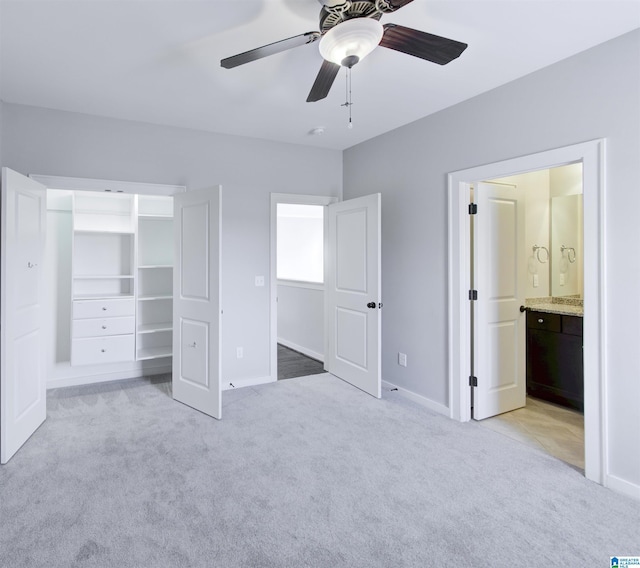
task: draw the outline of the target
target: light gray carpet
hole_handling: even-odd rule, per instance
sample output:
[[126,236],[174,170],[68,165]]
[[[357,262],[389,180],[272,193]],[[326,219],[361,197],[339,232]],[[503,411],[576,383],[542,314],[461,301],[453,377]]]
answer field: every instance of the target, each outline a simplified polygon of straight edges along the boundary
[[170,399],[168,383],[139,380],[90,388],[90,395],[79,389],[60,389],[49,394],[49,418],[7,466],[0,467],[0,567],[174,567],[468,567],[608,567],[609,555],[640,554],[640,504],[594,484],[562,462],[476,424],[459,424],[421,408],[388,391],[381,402],[327,374],[224,392],[223,420],[218,422]]

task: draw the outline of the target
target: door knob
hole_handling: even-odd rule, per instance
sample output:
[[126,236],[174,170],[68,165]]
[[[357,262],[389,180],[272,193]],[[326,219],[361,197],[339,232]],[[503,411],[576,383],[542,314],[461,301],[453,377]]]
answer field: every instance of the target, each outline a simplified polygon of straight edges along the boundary
[[367,305],[368,308],[373,309],[377,306],[376,305],[375,302],[369,302]]

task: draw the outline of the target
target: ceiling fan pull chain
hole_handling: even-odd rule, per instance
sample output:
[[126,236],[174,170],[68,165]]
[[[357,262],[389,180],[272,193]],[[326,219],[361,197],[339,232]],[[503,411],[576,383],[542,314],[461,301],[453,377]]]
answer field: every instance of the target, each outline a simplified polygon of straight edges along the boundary
[[351,88],[352,82],[352,69],[348,67],[348,86],[349,116],[349,120],[348,127],[349,129],[353,128],[352,117],[352,92]]
[[345,85],[345,92],[346,102],[340,106],[347,107],[349,113],[348,128],[350,129],[353,127],[351,105],[352,107],[351,80],[351,67],[345,67],[346,72],[345,77],[346,78]]

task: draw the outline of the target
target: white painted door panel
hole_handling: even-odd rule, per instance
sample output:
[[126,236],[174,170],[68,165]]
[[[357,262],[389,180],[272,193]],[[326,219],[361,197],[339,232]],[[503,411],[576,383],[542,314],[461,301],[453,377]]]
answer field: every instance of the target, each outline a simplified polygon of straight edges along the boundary
[[179,401],[215,418],[221,419],[221,406],[220,345],[221,337],[220,274],[220,235],[221,189],[217,187],[212,189],[188,192],[174,196],[174,226],[175,244],[173,336],[173,365],[172,386],[174,399]]
[[478,213],[474,217],[474,236],[475,280],[479,299],[475,302],[476,316],[474,330],[475,360],[474,364],[478,385],[474,390],[474,404],[473,417],[478,420],[523,407],[526,400],[526,376],[525,315],[519,309],[524,303],[526,270],[524,253],[525,223],[524,197],[521,189],[512,185],[489,183],[477,183],[475,200],[478,205]]
[[2,188],[1,282],[0,333],[0,463],[5,464],[42,423],[46,417],[46,382],[44,363],[43,316],[44,284],[42,263],[46,230],[46,188],[40,184],[7,168],[2,168]]
[[377,398],[381,398],[381,362],[380,358],[381,336],[381,246],[380,193],[329,205],[328,208],[327,262],[325,287],[326,293],[326,332],[328,336],[325,366],[328,371]]

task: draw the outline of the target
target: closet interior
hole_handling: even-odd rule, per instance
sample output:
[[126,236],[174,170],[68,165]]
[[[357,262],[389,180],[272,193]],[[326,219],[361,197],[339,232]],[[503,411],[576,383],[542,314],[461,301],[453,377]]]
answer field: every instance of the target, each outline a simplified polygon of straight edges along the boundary
[[[72,190],[48,190],[48,215],[59,215],[48,219],[48,227],[55,233],[47,237],[49,248],[53,249],[48,258],[56,264],[50,269],[58,280],[52,303],[53,330],[59,334],[70,333],[68,343],[58,337],[52,378],[60,379],[61,372],[76,377],[75,384],[83,383],[76,378],[85,370],[90,383],[93,376],[117,372],[134,374],[145,368],[142,362],[159,360],[158,365],[170,366],[173,328],[173,197],[167,196]],[[68,302],[61,298],[70,287],[70,298]]]

